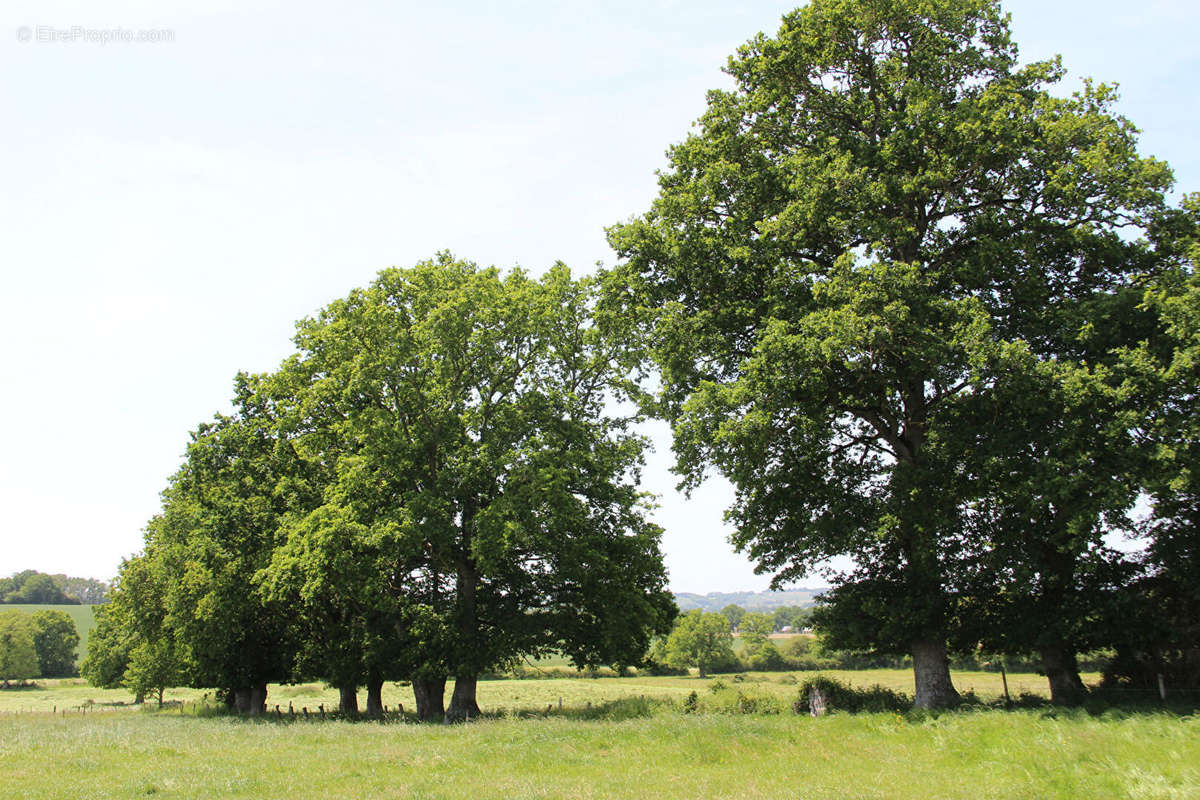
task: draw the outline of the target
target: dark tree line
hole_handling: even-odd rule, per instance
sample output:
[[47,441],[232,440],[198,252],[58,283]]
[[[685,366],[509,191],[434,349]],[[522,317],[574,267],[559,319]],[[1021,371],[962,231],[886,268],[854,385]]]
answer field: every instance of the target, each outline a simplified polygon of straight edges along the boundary
[[92,605],[105,602],[109,586],[104,582],[92,579],[71,577],[64,574],[49,575],[33,570],[24,570],[6,578],[0,578],[0,603],[13,604]]

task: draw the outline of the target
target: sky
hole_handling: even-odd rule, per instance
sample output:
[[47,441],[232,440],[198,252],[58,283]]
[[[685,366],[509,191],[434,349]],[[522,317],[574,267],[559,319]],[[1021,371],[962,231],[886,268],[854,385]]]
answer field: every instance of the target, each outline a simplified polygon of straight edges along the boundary
[[[705,90],[729,85],[720,68],[736,47],[759,31],[774,32],[791,2],[446,2],[435,8],[409,2],[341,4],[336,10],[304,2],[216,2],[8,0],[0,12],[0,304],[0,418],[6,422],[0,453],[0,576],[25,568],[107,579],[141,546],[143,526],[159,507],[159,493],[180,462],[189,430],[228,406],[236,371],[268,371],[290,352],[293,323],[391,266],[407,266],[445,249],[477,262],[540,272],[559,259],[581,272],[615,261],[603,229],[649,208],[668,145],[681,140],[704,109]],[[1141,150],[1170,162],[1182,191],[1200,190],[1200,44],[1200,3],[1018,0],[1004,4],[1024,61],[1062,54],[1071,91],[1085,75],[1122,86],[1119,110],[1142,128]],[[691,592],[763,590],[770,580],[730,547],[722,515],[733,491],[717,477],[687,498],[675,491],[669,432],[659,423],[643,482],[659,499],[671,588]],[[822,586],[817,574],[794,585]]]

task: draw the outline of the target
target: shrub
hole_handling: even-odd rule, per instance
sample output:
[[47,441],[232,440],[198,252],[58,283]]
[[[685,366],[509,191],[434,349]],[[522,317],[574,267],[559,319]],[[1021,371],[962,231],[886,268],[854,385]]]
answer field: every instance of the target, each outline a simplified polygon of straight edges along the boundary
[[773,694],[760,695],[740,689],[721,689],[699,703],[700,710],[707,713],[728,714],[780,714],[787,710],[788,704],[786,699]]
[[818,690],[825,696],[828,710],[832,711],[863,712],[900,712],[909,710],[913,702],[907,695],[876,685],[863,689],[857,688],[825,676],[815,676],[805,680],[801,686],[797,700],[793,706],[797,713],[807,713],[811,711],[810,696],[814,690]]

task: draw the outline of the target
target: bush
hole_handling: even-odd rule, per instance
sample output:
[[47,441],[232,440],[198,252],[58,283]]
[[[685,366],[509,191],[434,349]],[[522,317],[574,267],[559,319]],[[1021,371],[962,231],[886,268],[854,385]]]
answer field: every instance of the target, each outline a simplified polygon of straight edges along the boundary
[[685,676],[689,674],[689,670],[685,668],[673,667],[663,662],[651,658],[647,658],[643,665],[639,669],[639,674],[645,674],[653,676]]
[[740,689],[724,689],[714,692],[710,697],[699,700],[699,710],[706,713],[727,714],[781,714],[788,710],[789,703],[786,699],[773,694],[760,695]]
[[863,712],[902,712],[911,709],[912,701],[907,695],[887,689],[877,685],[864,689],[856,688],[826,676],[815,676],[805,680],[801,687],[797,700],[793,706],[797,713],[811,713],[810,696],[814,690],[820,691],[826,698],[826,708],[830,711]]

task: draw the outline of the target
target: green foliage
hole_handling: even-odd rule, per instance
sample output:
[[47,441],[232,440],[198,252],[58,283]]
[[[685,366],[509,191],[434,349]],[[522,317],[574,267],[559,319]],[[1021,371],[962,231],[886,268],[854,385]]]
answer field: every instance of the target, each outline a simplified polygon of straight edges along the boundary
[[135,638],[131,629],[121,618],[122,607],[114,602],[94,609],[97,624],[90,636],[86,655],[80,667],[80,674],[93,686],[105,688],[115,688],[122,685]]
[[31,570],[16,573],[10,578],[0,580],[0,602],[10,604],[80,604],[80,599],[73,597],[68,597],[56,582],[55,577]]
[[145,585],[159,604],[157,618],[144,617],[142,640],[154,646],[154,662],[168,652],[181,662],[187,682],[198,685],[239,691],[292,676],[294,616],[270,604],[254,584],[256,574],[267,567],[284,534],[279,527],[285,514],[316,505],[321,486],[278,429],[275,402],[262,377],[240,374],[235,381],[234,413],[198,427],[192,435],[185,462],[164,493],[163,512],[148,525],[144,565]]
[[775,621],[773,615],[751,612],[745,615],[743,619],[740,634],[743,641],[743,648],[740,654],[741,659],[748,669],[766,671],[776,670],[785,668],[785,662],[777,647],[769,638],[775,629]]
[[[610,229],[610,242],[626,261],[608,278],[609,302],[642,320],[661,388],[655,407],[673,420],[679,469],[693,488],[713,466],[735,484],[734,541],[782,584],[803,576],[831,557],[851,555],[857,566],[827,599],[855,610],[832,616],[845,647],[911,650],[927,661],[916,702],[936,706],[955,702],[941,653],[959,621],[957,577],[982,544],[966,516],[974,500],[1003,496],[995,472],[975,470],[995,421],[979,410],[1005,408],[1006,443],[1024,437],[1031,454],[1045,441],[1046,417],[1027,420],[1004,403],[1036,364],[1063,364],[1038,374],[1066,390],[1091,369],[1088,355],[1122,345],[1100,337],[1134,273],[1162,259],[1153,242],[1122,234],[1129,225],[1151,227],[1162,212],[1171,174],[1163,163],[1137,155],[1135,127],[1113,112],[1113,88],[1089,83],[1070,99],[1048,93],[1065,74],[1057,60],[1021,65],[999,4],[980,0],[901,1],[817,0],[785,17],[778,36],[753,38],[727,65],[736,87],[713,93],[694,134],[671,149],[657,198],[646,215]],[[1123,424],[1106,400],[1092,405],[1106,430]],[[1064,421],[1077,407],[1060,403],[1042,412]],[[1013,525],[987,525],[988,533],[1025,538]],[[1087,461],[1073,443],[1061,451],[1062,460]],[[1102,504],[1120,509],[1129,492]],[[1079,521],[1096,517],[1090,505]]]
[[792,627],[795,631],[810,625],[813,612],[813,606],[782,606],[772,611],[772,619],[775,631],[781,631],[786,627]]
[[31,616],[19,611],[7,610],[0,612],[0,677],[6,688],[11,680],[23,681],[39,675],[38,655],[35,644],[37,630]]
[[719,612],[729,620],[731,630],[735,631],[739,628],[742,620],[747,613],[745,609],[735,604],[728,604]]
[[1145,531],[1150,539],[1142,564],[1143,572],[1118,611],[1123,622],[1114,641],[1119,653],[1106,678],[1107,683],[1154,690],[1160,673],[1171,687],[1200,688],[1200,469],[1200,402],[1200,295],[1200,195],[1185,196],[1179,208],[1154,232],[1164,249],[1174,254],[1174,263],[1147,285],[1143,305],[1157,315],[1162,327],[1123,354],[1122,367],[1127,370],[1126,391],[1141,405],[1145,418],[1143,451],[1153,455],[1153,475],[1147,486],[1152,498],[1153,516]]
[[899,712],[908,710],[912,704],[911,698],[903,694],[877,685],[866,688],[854,687],[830,677],[818,675],[805,680],[801,685],[795,705],[796,713],[809,713],[811,709],[811,700],[814,692],[818,692],[825,698],[826,709],[830,711],[861,712]]
[[666,664],[680,668],[697,667],[702,678],[710,672],[727,670],[736,667],[737,662],[732,649],[732,638],[727,618],[720,614],[696,609],[677,618],[674,629],[666,640],[665,649]]
[[151,641],[141,641],[130,652],[128,665],[124,675],[124,684],[138,697],[153,693],[157,695],[158,705],[162,707],[164,690],[169,687],[179,685],[183,677],[180,663],[173,650],[173,642],[165,638],[158,638]]
[[35,646],[37,653],[40,674],[45,677],[61,677],[75,674],[76,649],[80,641],[74,620],[66,613],[60,610],[42,610],[34,613],[32,617],[35,628]]
[[305,463],[330,466],[320,507],[289,514],[282,523],[288,534],[260,579],[272,602],[302,609],[306,640],[315,642],[314,664],[321,656],[343,659],[320,668],[328,672],[474,677],[523,656],[557,650],[578,666],[639,663],[655,630],[665,632],[673,611],[658,548],[661,531],[646,519],[647,503],[635,485],[645,442],[631,429],[638,417],[614,415],[614,389],[632,358],[616,318],[602,330],[592,323],[595,287],[558,264],[536,281],[520,270],[505,274],[444,255],[409,269],[386,270],[371,284],[299,324],[298,353],[275,378],[289,436]]

